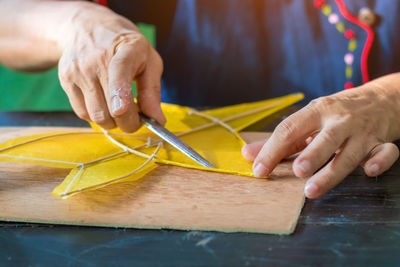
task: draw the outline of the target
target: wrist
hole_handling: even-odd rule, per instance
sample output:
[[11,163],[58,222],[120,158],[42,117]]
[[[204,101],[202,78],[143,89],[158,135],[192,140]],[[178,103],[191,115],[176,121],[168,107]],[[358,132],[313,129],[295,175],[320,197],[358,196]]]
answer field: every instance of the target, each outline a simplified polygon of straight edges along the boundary
[[371,101],[376,101],[378,109],[384,109],[384,115],[389,119],[388,132],[388,138],[391,142],[400,138],[400,122],[399,118],[400,114],[400,73],[392,73],[394,74],[387,75],[372,81],[366,84],[367,90],[371,91],[374,95]]
[[85,15],[85,11],[87,12],[96,5],[92,3],[78,1],[72,2],[60,2],[52,3],[52,6],[49,8],[60,10],[59,12],[53,13],[57,16],[50,19],[51,25],[48,25],[44,33],[46,38],[56,43],[59,50],[60,56],[68,45],[76,39],[76,35],[81,29],[83,27],[87,26],[88,18],[90,16]]
[[69,47],[87,38],[94,39],[97,37],[101,39],[107,39],[111,36],[135,31],[139,32],[138,28],[129,20],[115,13],[111,10],[103,6],[88,2],[84,1],[78,2],[68,3],[69,9],[63,22],[60,22],[61,27],[57,26],[57,30],[53,36],[56,36],[57,43],[62,51],[67,47]]

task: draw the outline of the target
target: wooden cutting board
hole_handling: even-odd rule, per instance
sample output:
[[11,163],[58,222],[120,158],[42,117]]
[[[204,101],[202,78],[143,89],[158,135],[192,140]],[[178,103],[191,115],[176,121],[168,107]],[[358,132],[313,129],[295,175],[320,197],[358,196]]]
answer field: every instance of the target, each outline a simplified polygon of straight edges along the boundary
[[[140,180],[123,182],[110,185],[103,188],[82,193],[65,200],[59,199],[49,194],[64,179],[69,170],[17,163],[0,163],[0,220],[60,224],[159,229],[163,228],[189,230],[211,230],[227,232],[248,232],[289,234],[293,232],[304,201],[303,188],[306,180],[295,177],[291,170],[291,162],[287,161],[280,164],[270,179],[261,179],[202,171],[172,166],[160,166]],[[0,127],[0,142],[19,136],[42,132],[65,130],[72,128],[46,127],[13,128]],[[241,134],[247,142],[263,139],[267,137],[267,133],[249,133]]]

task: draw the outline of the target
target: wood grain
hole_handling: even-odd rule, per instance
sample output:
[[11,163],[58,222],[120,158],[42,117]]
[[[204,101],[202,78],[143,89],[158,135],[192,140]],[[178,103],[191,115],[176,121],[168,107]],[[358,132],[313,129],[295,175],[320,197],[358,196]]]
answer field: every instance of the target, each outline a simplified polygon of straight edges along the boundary
[[[70,170],[15,163],[0,163],[0,220],[17,221],[62,224],[119,227],[146,228],[156,229],[160,228],[200,230],[211,230],[227,232],[251,232],[289,234],[294,230],[299,214],[304,202],[303,188],[306,180],[294,177],[291,169],[291,161],[280,163],[270,179],[260,179],[195,170],[172,166],[161,166],[139,181],[127,181],[110,185],[103,188],[82,193],[66,200],[61,200],[49,194],[64,178]],[[40,132],[60,130],[68,128],[37,127],[10,129],[5,127],[1,129],[0,142],[17,136]],[[267,133],[243,133],[243,137],[248,141],[260,140],[267,137]]]

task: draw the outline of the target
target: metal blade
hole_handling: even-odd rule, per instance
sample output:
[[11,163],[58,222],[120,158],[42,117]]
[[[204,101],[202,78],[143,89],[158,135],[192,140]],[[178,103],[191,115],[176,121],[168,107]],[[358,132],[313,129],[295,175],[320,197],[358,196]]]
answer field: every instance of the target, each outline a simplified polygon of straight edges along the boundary
[[209,168],[213,168],[215,167],[211,164],[198,153],[178,137],[162,126],[155,120],[146,116],[142,113],[139,113],[140,120],[148,129],[160,137],[174,147],[201,165]]

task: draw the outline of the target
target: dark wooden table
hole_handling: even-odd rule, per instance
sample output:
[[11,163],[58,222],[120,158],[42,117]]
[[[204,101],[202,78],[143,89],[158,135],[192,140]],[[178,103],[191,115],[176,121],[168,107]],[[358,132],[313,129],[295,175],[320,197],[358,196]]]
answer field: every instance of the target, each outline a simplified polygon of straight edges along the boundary
[[[361,169],[357,169],[342,183],[319,200],[307,200],[294,235],[287,236],[239,233],[228,234],[212,232],[160,230],[144,230],[46,225],[23,223],[10,223],[0,222],[0,266],[126,266],[230,266],[275,265],[292,266],[305,265],[400,266],[400,162],[397,162],[388,172],[376,178],[369,178],[364,175]],[[85,122],[79,120],[71,113],[0,113],[0,126],[27,126],[31,125],[64,126],[87,126]],[[271,130],[285,115],[293,111],[293,107],[254,126],[250,130]]]

